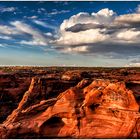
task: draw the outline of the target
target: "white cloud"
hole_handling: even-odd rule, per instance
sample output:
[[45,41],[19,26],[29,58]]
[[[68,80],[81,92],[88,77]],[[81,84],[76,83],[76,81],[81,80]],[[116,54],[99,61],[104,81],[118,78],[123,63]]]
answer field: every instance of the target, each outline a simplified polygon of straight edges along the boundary
[[117,36],[119,39],[123,39],[124,40],[133,42],[137,40],[139,40],[140,35],[140,31],[135,31],[131,29],[129,30],[122,30],[124,31],[120,30],[122,31],[118,33]]
[[28,25],[20,21],[13,21],[15,22],[11,22],[11,26],[12,25],[18,30],[25,33],[32,34],[36,34],[37,32],[36,31],[32,29],[33,28]]
[[93,17],[94,18],[97,20],[97,23],[102,24],[109,24],[110,23],[115,19],[116,13],[111,10],[107,9],[109,8],[104,8],[106,9],[103,9],[96,13],[93,13],[91,14]]
[[24,16],[24,18],[29,19],[37,19],[39,17],[37,16],[33,15],[35,16],[29,16],[31,17]]
[[62,14],[70,12],[70,10],[63,10],[59,11],[55,9],[51,12],[47,14],[50,15],[55,15]]
[[13,12],[18,8],[12,7],[0,7],[0,12],[3,12],[1,13],[6,12]]
[[50,32],[44,33],[46,36],[52,37],[54,35]]
[[1,49],[2,48],[3,48],[7,47],[3,44],[0,44]]
[[46,9],[42,8],[40,8],[37,10],[38,14],[41,14],[42,12],[46,12]]
[[68,46],[74,45],[87,44],[100,42],[105,40],[109,38],[109,35],[107,35],[101,34],[99,29],[91,29],[89,30],[79,32],[81,33],[77,32],[79,33],[68,32],[64,32],[62,33],[60,38],[58,39],[56,43],[59,45],[70,45]]
[[138,5],[138,7],[136,9],[137,12],[140,13],[140,5]]
[[19,34],[19,32],[14,28],[10,26],[2,25],[0,25],[0,33],[3,34],[8,35],[12,35]]
[[29,18],[34,19],[39,18],[36,16],[32,16]]
[[34,20],[32,21],[38,25],[42,26],[46,28],[49,28],[53,30],[56,30],[56,27],[45,22],[43,22],[39,20]]
[[38,46],[39,45],[44,46],[48,45],[46,43],[40,40],[36,40],[28,41],[23,40],[19,43],[21,44],[28,45],[33,45]]
[[38,45],[45,46],[49,43],[46,41],[48,41],[40,32],[28,25],[24,23],[19,21],[14,21],[16,22],[11,22],[11,25],[15,26],[15,28],[21,32],[28,34],[32,36],[32,40],[28,41],[26,41],[24,40],[20,42],[20,44],[33,45]]
[[0,39],[8,40],[13,39],[11,37],[7,36],[0,35]]
[[[15,22],[10,22],[11,26],[9,25],[10,26],[4,25],[0,25],[0,39],[4,39],[6,40],[14,38],[15,35],[21,35],[25,36],[27,34],[32,36],[29,39],[29,41],[25,40],[23,40],[19,42],[20,44],[29,45],[33,45],[38,46],[36,45],[43,46],[47,46],[52,36],[52,34],[51,33],[47,33],[45,34],[32,27],[31,26],[20,21],[13,21]],[[41,22],[41,26],[42,24],[44,22]],[[53,25],[52,28],[54,29]],[[47,26],[47,24],[44,25]]]
[[131,64],[126,64],[125,67],[140,67],[140,63],[129,63]]
[[65,53],[69,53],[73,52],[82,53],[83,51],[83,53],[88,51],[88,46],[80,46],[78,47],[72,48],[70,47],[62,49],[61,51]]
[[105,24],[105,25],[113,21],[116,14],[116,13],[111,10],[107,9],[103,9],[96,13],[92,13],[91,15],[89,14],[90,13],[82,12],[78,14],[73,16],[66,20],[64,20],[60,27],[60,32],[61,36],[60,37],[56,42],[57,44],[62,45],[76,45],[87,44],[100,42],[104,41],[109,38],[109,35],[103,34],[101,32],[106,30],[104,29],[90,29],[85,31],[81,31],[77,33],[69,32],[66,31],[66,29],[77,24],[86,24],[91,23],[97,25],[101,24]]
[[134,13],[132,14],[127,14],[116,17],[115,22],[117,22],[119,25],[119,23],[130,24],[135,23],[140,21],[140,13]]
[[0,25],[0,34],[3,34],[1,35],[0,35],[0,39],[6,39],[4,40],[12,39],[13,37],[13,35],[23,35],[28,34],[32,36],[31,40],[28,41],[24,40],[20,42],[20,44],[33,45],[38,45],[45,46],[49,43],[46,42],[48,41],[47,38],[45,38],[43,34],[30,26],[20,21],[16,21],[9,23],[13,26]]
[[69,18],[71,19],[64,20],[60,27],[61,31],[62,31],[66,28],[68,28],[76,24],[82,23],[87,24],[87,23],[98,24],[107,24],[113,21],[115,17],[116,13],[111,10],[107,9],[109,8],[104,8],[106,9],[103,9],[96,13],[92,13],[90,16],[90,14],[85,12],[81,12],[76,15],[74,15],[71,17]]
[[[77,14],[72,16],[68,19],[65,19],[60,26],[58,34],[58,30],[56,27],[45,22],[37,19],[36,20],[37,16],[33,16],[29,17],[34,23],[47,29],[51,29],[56,32],[47,32],[38,30],[27,24],[20,21],[16,21],[9,23],[12,25],[0,25],[0,34],[4,35],[0,37],[2,39],[9,39],[13,36],[19,34],[24,36],[29,35],[29,40],[23,40],[18,43],[25,45],[42,46],[47,46],[48,44],[55,47],[50,49],[56,49],[66,53],[88,53],[101,52],[110,53],[121,53],[121,49],[125,48],[127,50],[125,46],[129,47],[131,51],[130,46],[136,46],[139,52],[138,44],[140,43],[140,30],[139,32],[140,27],[139,22],[140,24],[140,13],[126,14],[119,16],[113,11],[106,8],[102,9],[96,13],[92,13],[90,14],[85,12],[81,12]],[[60,11],[54,10],[52,14],[57,14],[69,11]],[[119,50],[115,49],[119,47]],[[42,11],[44,9],[39,9]]]
[[47,9],[41,8],[40,9],[40,10],[45,12],[46,10]]
[[[60,26],[59,34],[59,38],[53,42],[55,45],[61,48],[60,50],[65,50],[65,52],[71,51],[74,52],[78,52],[76,48],[77,46],[79,51],[81,46],[86,46],[86,51],[84,52],[88,52],[92,53],[94,47],[95,47],[97,52],[97,46],[101,49],[102,45],[104,49],[108,47],[108,49],[116,50],[117,49],[113,47],[118,45],[123,47],[124,45],[127,46],[133,45],[137,46],[140,42],[139,37],[140,39],[140,31],[138,30],[140,27],[140,13],[126,14],[119,16],[113,11],[107,8],[103,9],[102,9],[96,13],[94,13],[90,14],[85,12],[81,12],[77,14],[70,17],[69,19],[65,19]],[[108,46],[110,46],[112,43],[112,48]],[[102,51],[105,52],[105,50]]]

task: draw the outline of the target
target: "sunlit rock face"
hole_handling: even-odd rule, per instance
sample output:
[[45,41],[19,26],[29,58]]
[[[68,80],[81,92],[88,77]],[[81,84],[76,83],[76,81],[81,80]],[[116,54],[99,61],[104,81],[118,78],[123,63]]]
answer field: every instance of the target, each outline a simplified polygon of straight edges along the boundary
[[140,130],[135,127],[140,128],[139,116],[139,107],[135,99],[131,90],[128,90],[123,82],[112,82],[109,80],[96,80],[92,81],[90,80],[84,79],[75,86],[70,88],[63,92],[59,94],[56,98],[46,99],[44,97],[43,92],[38,92],[39,96],[38,100],[33,100],[35,95],[37,97],[36,91],[40,91],[38,86],[40,82],[35,79],[33,79],[30,86],[28,91],[24,94],[23,98],[16,109],[8,117],[3,124],[0,125],[0,138],[139,138]]
[[73,70],[75,71],[66,71],[61,77],[62,80],[71,81],[75,81],[73,80],[78,81],[79,81],[83,79],[84,78],[91,78],[91,76],[89,72],[77,70]]

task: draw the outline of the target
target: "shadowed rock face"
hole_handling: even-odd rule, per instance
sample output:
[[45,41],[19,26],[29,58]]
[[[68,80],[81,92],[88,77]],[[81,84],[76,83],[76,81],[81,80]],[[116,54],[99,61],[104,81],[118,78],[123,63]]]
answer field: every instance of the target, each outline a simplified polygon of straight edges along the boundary
[[95,80],[93,81],[84,79],[75,86],[69,88],[54,98],[48,99],[45,96],[43,87],[41,83],[42,79],[37,78],[33,78],[28,91],[24,95],[17,108],[12,113],[0,126],[0,138],[127,138],[129,137],[134,138],[138,138],[140,134],[139,107],[133,95],[132,91],[127,89],[124,82],[113,82],[109,80]]
[[4,73],[0,75],[0,107],[1,105],[0,112],[0,123],[2,123],[7,117],[7,116],[11,114],[13,110],[17,108],[18,104],[22,98],[24,94],[28,89],[30,85],[30,78],[26,77],[28,78],[22,78],[18,77],[14,74],[13,74]]

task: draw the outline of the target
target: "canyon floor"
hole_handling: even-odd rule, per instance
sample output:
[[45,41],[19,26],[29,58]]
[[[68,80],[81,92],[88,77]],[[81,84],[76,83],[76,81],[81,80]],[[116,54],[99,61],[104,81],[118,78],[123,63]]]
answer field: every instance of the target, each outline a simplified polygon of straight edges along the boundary
[[71,67],[20,67],[0,67],[0,138],[8,139],[9,138],[140,138],[140,112],[139,108],[140,104],[140,68],[101,68]]

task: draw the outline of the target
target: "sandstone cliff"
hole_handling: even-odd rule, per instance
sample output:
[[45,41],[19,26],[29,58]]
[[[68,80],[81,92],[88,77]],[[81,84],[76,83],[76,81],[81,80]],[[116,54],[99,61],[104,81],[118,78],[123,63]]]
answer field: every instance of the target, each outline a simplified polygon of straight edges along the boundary
[[0,126],[0,138],[130,138],[138,138],[140,135],[140,121],[139,106],[136,101],[132,91],[127,89],[124,82],[114,82],[110,80],[102,80],[104,79],[90,81],[92,80],[83,79],[75,87],[74,85],[69,87],[56,96],[48,99],[47,97],[48,95],[45,88],[46,83],[42,83],[43,79],[33,78],[29,88],[25,93],[17,108],[16,108]]

